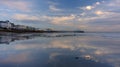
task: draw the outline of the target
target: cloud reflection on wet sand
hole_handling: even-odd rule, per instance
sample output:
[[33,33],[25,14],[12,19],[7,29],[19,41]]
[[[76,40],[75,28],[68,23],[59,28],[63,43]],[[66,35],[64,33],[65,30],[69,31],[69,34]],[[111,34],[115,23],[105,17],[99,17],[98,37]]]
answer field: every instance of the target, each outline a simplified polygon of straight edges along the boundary
[[[119,49],[120,51],[119,42],[120,44],[119,40],[117,40],[109,39],[97,36],[81,36],[77,37],[71,37],[53,38],[46,38],[42,37],[34,39],[17,42],[12,43],[9,45],[1,45],[0,50],[0,66],[4,66],[4,64],[12,65],[17,63],[24,67],[24,66],[29,65],[27,66],[33,67],[33,65],[36,65],[36,67],[42,66],[47,67],[58,67],[61,65],[63,66],[61,67],[68,66],[72,67],[72,65],[77,67],[81,66],[86,67],[88,67],[84,65],[87,64],[88,64],[89,67],[89,64],[93,65],[93,67],[99,67],[100,65],[103,67],[119,67],[120,57],[119,59],[120,54]],[[74,58],[77,57],[78,57],[78,60]],[[7,66],[6,66],[4,67],[9,67]],[[34,64],[31,64],[32,63]]]

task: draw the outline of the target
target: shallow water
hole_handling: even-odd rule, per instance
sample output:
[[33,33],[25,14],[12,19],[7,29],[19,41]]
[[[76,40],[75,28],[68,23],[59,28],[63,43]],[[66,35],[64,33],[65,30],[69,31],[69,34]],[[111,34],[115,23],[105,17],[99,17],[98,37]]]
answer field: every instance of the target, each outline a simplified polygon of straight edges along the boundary
[[0,67],[120,67],[120,34],[118,33],[80,33],[82,34],[68,33],[50,34],[45,33],[43,34],[22,34],[4,33],[0,33]]

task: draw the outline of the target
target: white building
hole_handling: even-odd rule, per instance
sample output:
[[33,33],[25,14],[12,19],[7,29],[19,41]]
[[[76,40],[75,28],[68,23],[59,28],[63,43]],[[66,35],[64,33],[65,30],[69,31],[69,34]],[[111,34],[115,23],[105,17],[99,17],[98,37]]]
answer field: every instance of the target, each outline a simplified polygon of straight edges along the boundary
[[15,28],[18,29],[23,29],[21,30],[27,29],[27,26],[21,25],[15,25]]
[[0,28],[7,28],[7,29],[12,27],[12,24],[8,21],[0,21]]

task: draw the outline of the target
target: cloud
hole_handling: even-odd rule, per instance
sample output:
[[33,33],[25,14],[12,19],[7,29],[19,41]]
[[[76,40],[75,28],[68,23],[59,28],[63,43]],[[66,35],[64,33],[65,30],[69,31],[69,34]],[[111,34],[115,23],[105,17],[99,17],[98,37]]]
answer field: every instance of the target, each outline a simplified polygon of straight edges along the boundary
[[24,14],[14,14],[13,17],[14,19],[19,20],[41,20],[36,16],[35,16]]
[[41,22],[47,22],[52,24],[59,25],[59,24],[62,25],[69,25],[71,24],[67,22],[71,21],[75,19],[75,16],[73,15],[66,16],[62,16],[58,17],[59,16],[46,16],[48,15],[39,16],[26,14],[15,14],[11,17],[15,19],[15,20],[22,21],[37,21],[38,23]]
[[100,2],[96,2],[96,5],[100,5]]
[[29,4],[30,6],[30,2],[24,1],[20,1],[8,0],[2,0],[1,2],[0,0],[0,4],[5,6],[11,9],[15,9],[23,11],[30,11]]
[[81,7],[79,7],[80,9],[85,10],[91,10],[95,8],[102,3],[98,2],[97,2],[92,5],[89,5]]
[[[79,18],[77,19],[79,23],[77,24],[82,24],[83,27],[87,29],[85,30],[94,31],[92,30],[97,31],[119,31],[118,28],[120,28],[118,25],[119,25],[119,21],[120,21],[118,18],[120,17],[120,13],[118,12],[120,12],[119,8],[120,4],[120,1],[118,0],[114,0],[114,1],[112,0],[111,1],[107,1],[97,2],[92,5],[85,6],[81,7],[79,7],[81,11],[82,10],[85,12],[83,12],[77,15],[80,15],[76,18]],[[75,26],[78,27],[80,26]]]
[[50,20],[52,22],[50,23],[57,24],[64,24],[69,23],[67,22],[75,19],[75,15],[71,15],[69,16],[59,16],[61,17],[56,16],[52,17],[48,16],[44,16],[44,18]]
[[79,6],[80,9],[85,10],[91,10],[95,7],[93,6],[88,5],[90,6],[80,7]]
[[75,16],[73,15],[69,15],[71,16],[66,16],[58,17],[54,17],[52,18],[52,22],[56,24],[56,23],[60,23],[65,21],[69,21],[75,19]]
[[49,6],[49,10],[52,11],[63,11],[63,10],[57,7],[55,7],[59,4],[51,1],[48,1]]
[[105,13],[101,11],[96,11],[95,14],[98,15],[103,15]]
[[62,11],[62,9],[60,9],[52,5],[49,6],[50,11]]
[[78,7],[81,9],[85,11],[87,10],[91,10],[102,4],[101,2],[95,2],[94,4],[81,7]]
[[113,7],[113,6],[118,7],[120,7],[120,1],[118,0],[114,0],[114,3],[113,0],[112,0],[106,5]]
[[93,6],[86,6],[85,8],[86,10],[90,10],[94,8]]

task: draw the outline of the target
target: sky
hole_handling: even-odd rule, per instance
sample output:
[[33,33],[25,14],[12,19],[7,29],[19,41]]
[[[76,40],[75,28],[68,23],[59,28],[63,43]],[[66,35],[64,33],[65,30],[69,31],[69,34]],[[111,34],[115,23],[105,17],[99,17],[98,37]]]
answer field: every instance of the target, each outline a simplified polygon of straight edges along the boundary
[[0,10],[0,20],[5,21],[3,20],[8,20],[13,23],[18,24],[31,26],[43,29],[48,28],[54,29],[57,30],[81,30],[99,32],[120,32],[120,0],[0,0],[0,5],[1,3]]

